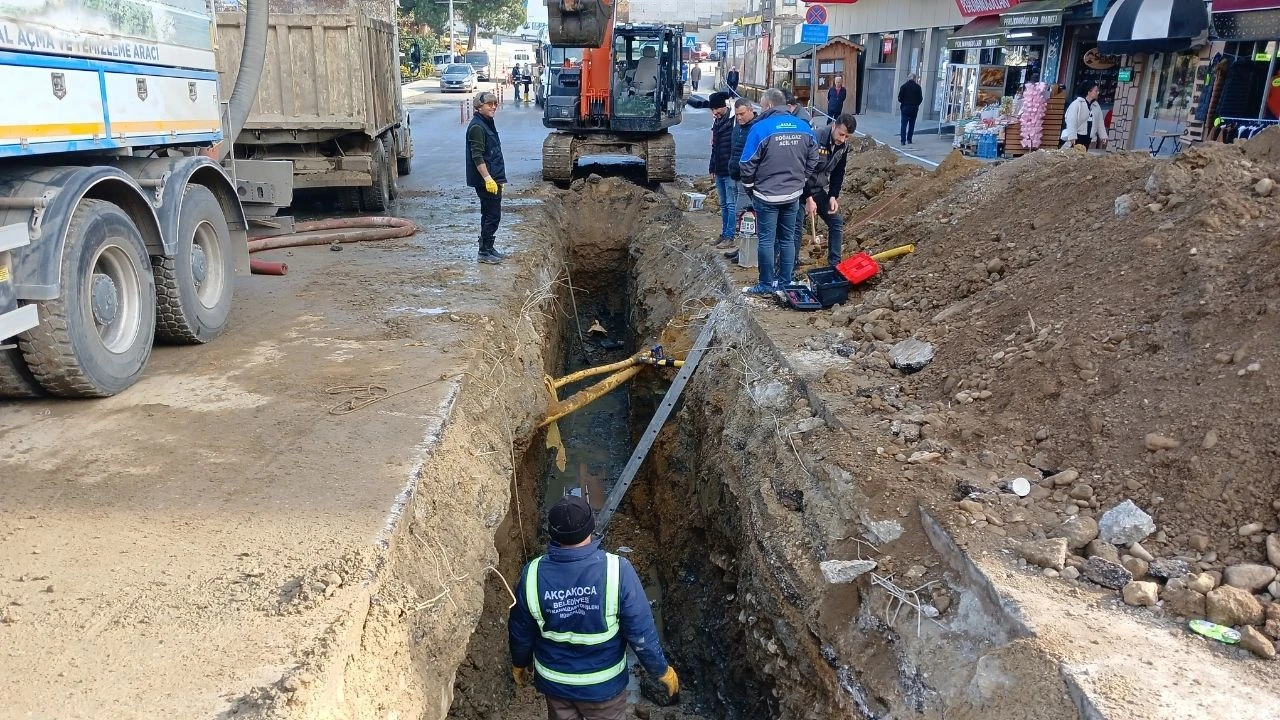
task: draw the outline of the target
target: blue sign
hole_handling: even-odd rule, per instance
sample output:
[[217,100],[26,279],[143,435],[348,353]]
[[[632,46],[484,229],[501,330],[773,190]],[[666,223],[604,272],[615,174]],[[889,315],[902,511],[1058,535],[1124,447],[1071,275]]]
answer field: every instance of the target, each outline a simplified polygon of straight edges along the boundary
[[806,10],[805,17],[805,22],[809,24],[820,25],[824,25],[827,20],[827,12],[825,7],[821,5],[812,5]]
[[719,52],[726,52],[728,45],[728,33],[720,33],[715,36],[715,49]]
[[683,44],[684,48],[691,49],[695,47],[697,43],[697,34],[686,34],[684,37]]
[[826,25],[803,24],[801,27],[801,33],[800,42],[818,45],[825,44],[829,38],[829,29]]

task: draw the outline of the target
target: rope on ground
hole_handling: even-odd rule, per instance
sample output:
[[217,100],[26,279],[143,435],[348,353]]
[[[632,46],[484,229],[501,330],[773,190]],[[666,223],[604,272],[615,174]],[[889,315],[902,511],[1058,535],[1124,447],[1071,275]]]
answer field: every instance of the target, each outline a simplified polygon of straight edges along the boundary
[[333,386],[325,389],[327,395],[339,395],[350,394],[348,398],[329,408],[328,413],[332,415],[345,415],[362,409],[378,402],[412,392],[460,375],[465,373],[444,374],[438,378],[415,386],[394,392],[390,392],[386,386],[378,384]]

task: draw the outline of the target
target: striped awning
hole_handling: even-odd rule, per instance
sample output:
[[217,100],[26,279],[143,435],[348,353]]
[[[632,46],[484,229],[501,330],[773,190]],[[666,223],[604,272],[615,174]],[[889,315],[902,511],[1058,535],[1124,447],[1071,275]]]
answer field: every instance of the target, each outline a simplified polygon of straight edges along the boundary
[[1099,32],[1099,52],[1109,55],[1116,55],[1183,51],[1204,43],[1207,39],[1210,22],[1209,13],[1204,0],[1119,0],[1106,14]]

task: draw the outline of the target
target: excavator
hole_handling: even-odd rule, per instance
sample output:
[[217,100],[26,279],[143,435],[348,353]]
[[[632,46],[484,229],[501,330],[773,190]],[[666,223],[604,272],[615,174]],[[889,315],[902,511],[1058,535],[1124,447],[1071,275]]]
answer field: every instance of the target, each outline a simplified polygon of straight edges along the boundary
[[658,24],[615,24],[614,0],[548,0],[549,78],[542,123],[551,130],[543,145],[543,179],[562,182],[571,180],[575,164],[582,156],[619,155],[638,157],[645,163],[647,181],[653,183],[675,180],[675,141],[668,128],[680,123],[684,100],[680,71],[683,27]]

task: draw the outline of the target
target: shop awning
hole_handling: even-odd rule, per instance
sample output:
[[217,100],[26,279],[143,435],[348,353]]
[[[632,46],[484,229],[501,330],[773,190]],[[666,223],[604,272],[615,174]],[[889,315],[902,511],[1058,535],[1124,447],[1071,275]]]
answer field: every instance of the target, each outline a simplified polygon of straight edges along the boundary
[[1000,15],[1000,23],[1003,28],[1029,28],[1058,26],[1062,24],[1064,12],[1067,8],[1086,3],[1090,0],[1034,0],[1021,2],[1009,10]]
[[[1243,41],[1271,40],[1280,35],[1280,9],[1266,9],[1247,12],[1214,12],[1213,17],[1213,37],[1218,40]],[[1276,2],[1275,5],[1280,8],[1280,1]]]
[[812,43],[806,43],[800,42],[782,48],[777,51],[776,55],[782,57],[798,58],[810,54],[816,46]]
[[1108,10],[1099,32],[1099,52],[1110,55],[1169,52],[1179,52],[1204,43],[1208,39],[1209,13],[1203,0],[1120,0]]
[[1006,37],[1005,30],[1001,25],[999,16],[990,15],[976,18],[953,33],[947,40],[947,49],[952,50],[982,49],[1004,46]]

